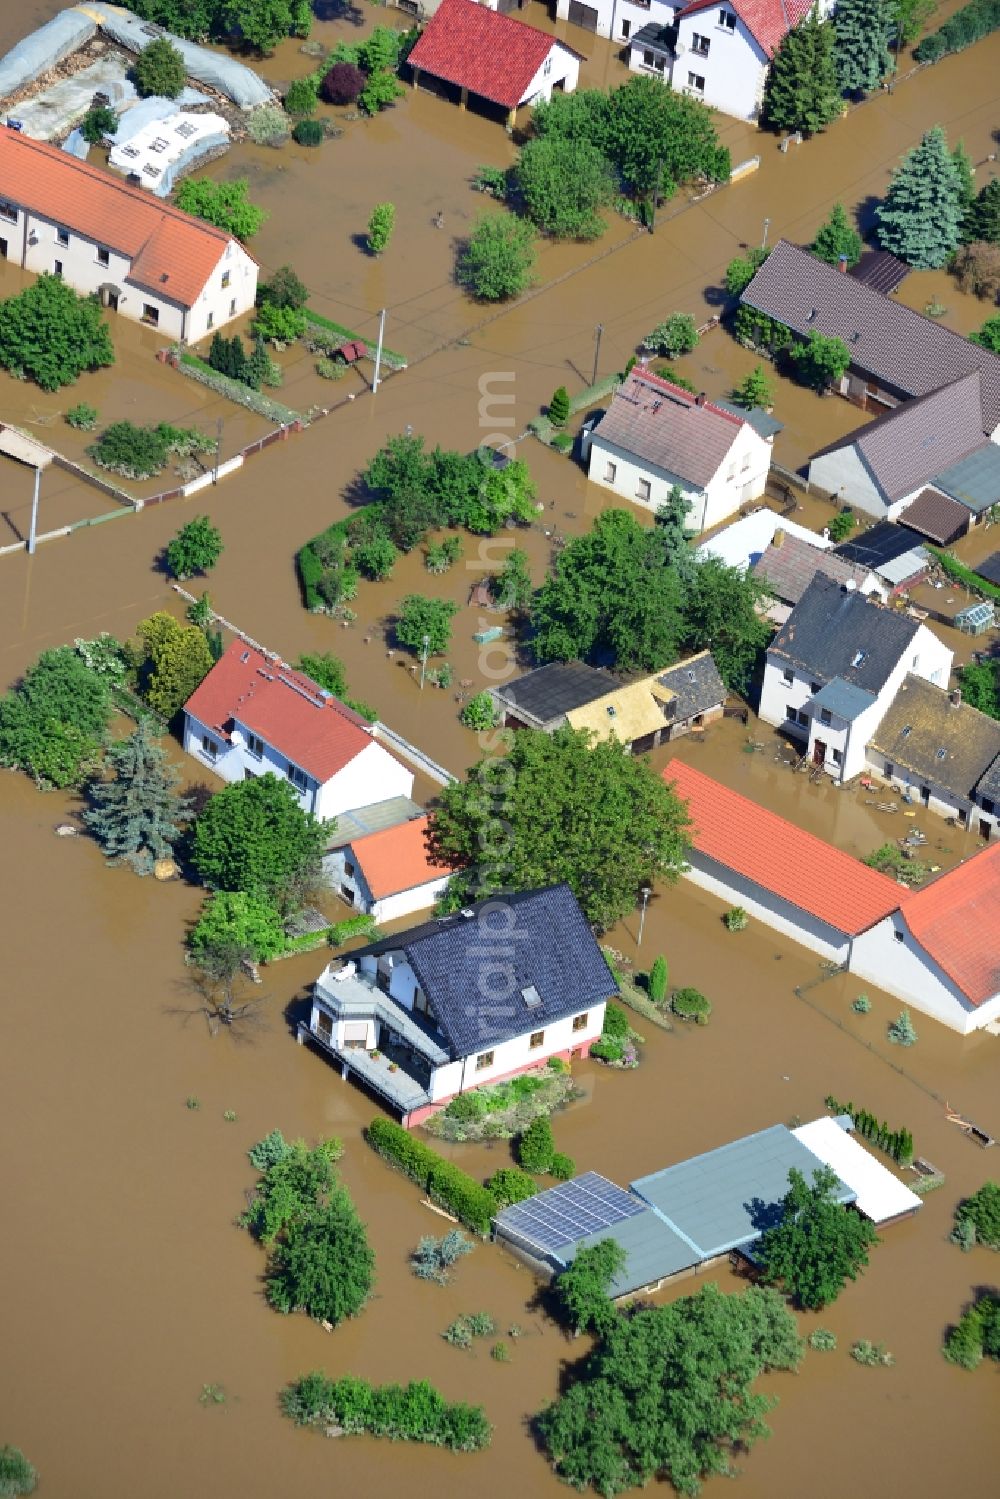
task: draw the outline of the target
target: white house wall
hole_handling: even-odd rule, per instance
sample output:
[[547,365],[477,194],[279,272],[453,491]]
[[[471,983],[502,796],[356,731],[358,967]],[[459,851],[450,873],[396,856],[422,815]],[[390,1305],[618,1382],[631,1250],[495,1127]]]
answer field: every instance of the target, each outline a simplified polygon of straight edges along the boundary
[[[337,893],[355,909],[374,918],[377,923],[382,924],[431,908],[447,886],[450,876],[446,874],[376,901],[350,844],[326,854],[323,860],[324,876]],[[344,865],[349,861],[353,871],[348,874]]]
[[[897,764],[881,751],[869,747],[867,755],[868,766],[895,790],[915,793],[915,802],[940,816],[957,818],[964,824],[966,820],[973,831],[982,836],[981,824],[985,824],[991,838],[1000,828],[997,812],[987,813],[974,796],[961,797],[928,778]],[[926,798],[922,795],[925,789],[928,794]],[[886,773],[890,766],[892,775]]]
[[230,241],[195,304],[190,310],[184,338],[190,343],[196,343],[221,326],[253,309],[256,299],[258,268],[255,262],[235,239]]
[[320,789],[316,810],[316,816],[328,819],[350,810],[399,796],[410,797],[413,788],[414,774],[380,745],[373,741],[368,745]]
[[[687,524],[690,530],[700,532],[718,524],[746,503],[764,494],[771,458],[771,445],[745,424],[735,439],[719,469],[703,490],[682,476],[640,459],[595,433],[590,436],[588,476],[594,483],[651,512],[667,501],[674,486],[678,486],[688,503]],[[649,500],[640,499],[638,493],[640,480],[650,485]],[[614,479],[609,480],[606,476],[609,462],[615,465]]]
[[811,460],[808,473],[809,482],[837,497],[843,502],[880,519],[886,518],[889,509],[884,496],[864,462],[855,444],[850,444]]
[[692,850],[684,873],[692,882],[714,894],[731,906],[740,905],[754,918],[835,963],[846,963],[850,947],[850,939],[843,933],[794,906],[787,901],[696,850]]
[[908,1006],[927,1014],[962,1034],[967,1034],[1000,1017],[1000,994],[974,1007],[938,966],[909,930],[901,912],[896,912],[854,939],[849,968],[851,972],[895,996]]
[[554,89],[558,84],[566,94],[575,91],[579,80],[579,58],[567,48],[554,42],[545,61],[536,73],[518,104],[533,104],[550,100]]
[[[673,64],[671,83],[676,92],[685,92],[728,115],[747,120],[754,120],[759,116],[769,59],[738,17],[734,31],[719,23],[719,12],[730,8],[720,5],[681,19],[678,26],[677,56]],[[696,35],[708,42],[708,56],[693,50],[693,39]],[[691,74],[704,79],[704,90],[699,89],[688,80]]]
[[[644,27],[651,24],[663,27],[672,25],[679,5],[666,4],[661,0],[655,0],[645,5],[634,3],[630,0],[617,0],[614,10],[613,31],[603,32],[599,28],[598,35],[613,35],[617,41],[629,41]],[[564,7],[568,16],[568,0],[560,0],[560,7]]]

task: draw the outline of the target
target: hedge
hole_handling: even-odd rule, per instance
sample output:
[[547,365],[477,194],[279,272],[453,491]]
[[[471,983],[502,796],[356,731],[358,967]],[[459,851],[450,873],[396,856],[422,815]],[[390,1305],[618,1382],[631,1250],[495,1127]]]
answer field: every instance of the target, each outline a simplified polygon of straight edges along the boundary
[[281,1394],[281,1409],[298,1426],[338,1427],[346,1434],[366,1432],[376,1436],[427,1443],[462,1452],[482,1450],[490,1444],[492,1430],[482,1407],[459,1402],[449,1403],[428,1381],[411,1381],[406,1387],[393,1384],[373,1387],[368,1381],[348,1376],[334,1381],[317,1370],[292,1382]]
[[180,352],[178,367],[187,375],[236,403],[242,405],[269,420],[288,426],[296,422],[308,424],[308,417],[274,400],[258,391],[213,369],[209,364],[190,352]]
[[[334,523],[324,531],[307,541],[297,554],[297,564],[306,608],[314,612],[323,609],[323,601],[315,588],[326,569],[314,550],[318,544],[328,540],[333,546],[342,548],[346,546],[348,527],[353,515]],[[359,514],[360,510],[353,513]]]
[[932,63],[947,54],[961,50],[1000,28],[1000,0],[975,0],[957,11],[936,31],[925,37],[914,50],[914,60],[923,63]]
[[330,945],[336,947],[359,935],[373,940],[377,934],[377,925],[373,916],[366,914],[359,914],[330,925],[327,934]]
[[493,1192],[414,1137],[411,1133],[395,1122],[376,1118],[366,1130],[366,1139],[373,1149],[427,1192],[430,1198],[448,1210],[480,1236],[488,1237],[492,1219],[499,1210],[499,1204]]
[[950,553],[925,542],[925,546],[933,555],[945,573],[971,590],[978,593],[983,597],[1000,602],[1000,588],[978,575],[975,571],[964,564]]

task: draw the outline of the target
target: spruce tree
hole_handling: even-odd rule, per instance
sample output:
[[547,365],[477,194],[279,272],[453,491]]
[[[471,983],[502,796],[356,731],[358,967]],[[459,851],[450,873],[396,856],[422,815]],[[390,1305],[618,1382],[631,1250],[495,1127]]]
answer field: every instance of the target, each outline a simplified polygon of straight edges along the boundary
[[271,359],[263,339],[258,335],[255,341],[253,351],[246,363],[243,378],[245,383],[255,390],[259,390],[269,377],[271,372]]
[[138,875],[150,874],[156,860],[169,858],[180,833],[179,822],[183,819],[186,803],[176,790],[180,777],[168,762],[165,752],[151,735],[145,722],[126,740],[112,747],[106,759],[114,774],[112,779],[96,779],[90,786],[90,807],[83,813],[84,820],[112,864],[127,862]]
[[548,404],[548,416],[552,423],[557,426],[564,425],[569,415],[570,406],[568,393],[565,386],[560,386],[554,392]]
[[862,250],[861,236],[850,222],[842,204],[838,202],[834,205],[828,218],[821,226],[811,247],[812,255],[832,265],[837,265],[842,256],[846,256],[848,267],[855,265],[860,258]]
[[992,178],[980,191],[966,213],[962,228],[962,238],[964,242],[983,241],[991,243],[1000,243],[1000,178]]
[[844,93],[865,94],[877,89],[890,69],[889,39],[893,16],[887,0],[838,0],[834,21],[836,73],[839,87]]
[[808,136],[818,132],[839,115],[842,105],[837,83],[834,49],[833,27],[820,21],[815,5],[806,18],[786,34],[772,63],[764,95],[763,113],[767,123],[780,130],[800,131]]
[[734,397],[739,404],[748,409],[756,407],[767,409],[773,404],[773,394],[771,386],[762,366],[759,362],[744,378],[734,390]]
[[879,244],[915,269],[935,269],[943,266],[958,244],[962,214],[959,181],[942,126],[935,126],[926,133],[917,147],[907,154],[891,180],[885,199],[876,211]]
[[963,217],[969,210],[976,195],[974,169],[971,158],[965,146],[964,141],[960,140],[950,153],[958,187],[960,204]]

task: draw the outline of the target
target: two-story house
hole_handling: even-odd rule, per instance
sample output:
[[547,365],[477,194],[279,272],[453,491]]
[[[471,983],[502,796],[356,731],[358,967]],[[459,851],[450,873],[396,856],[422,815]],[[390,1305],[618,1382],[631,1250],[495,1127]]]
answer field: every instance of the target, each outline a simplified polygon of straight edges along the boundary
[[843,783],[865,769],[867,747],[908,673],[944,687],[948,685],[953,653],[925,625],[863,595],[850,583],[842,585],[818,573],[768,648],[759,708],[760,717],[799,741],[812,763]]
[[399,1111],[407,1128],[415,1125],[459,1094],[528,1070],[555,1056],[566,1060],[585,1056],[602,1033],[606,1001],[617,992],[615,980],[579,906],[566,884],[545,889],[492,896],[465,909],[381,939],[332,962],[316,981],[309,1021],[299,1025],[299,1041],[312,1040],[338,1062],[344,1079],[352,1075]]
[[651,511],[666,502],[674,486],[678,486],[688,503],[687,527],[698,533],[708,529],[764,493],[771,460],[773,433],[780,428],[765,413],[741,412],[688,392],[638,366],[615,392],[609,409],[583,430],[582,449],[590,480]]
[[255,307],[258,265],[236,239],[111,174],[40,141],[0,125],[0,256],[31,272],[58,275],[80,293],[97,295],[105,307],[156,329],[170,339],[191,343]]
[[232,643],[185,704],[184,749],[228,783],[249,779],[268,772],[289,780],[304,810],[324,821],[357,807],[411,794],[415,776],[377,741],[377,729],[309,678],[238,639]]

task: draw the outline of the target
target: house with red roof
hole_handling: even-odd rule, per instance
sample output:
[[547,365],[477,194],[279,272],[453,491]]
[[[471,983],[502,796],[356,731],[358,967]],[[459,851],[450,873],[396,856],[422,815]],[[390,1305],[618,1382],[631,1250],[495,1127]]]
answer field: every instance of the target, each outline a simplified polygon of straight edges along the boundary
[[592,481],[653,512],[668,499],[674,486],[679,486],[688,503],[687,528],[704,532],[764,494],[771,461],[773,438],[782,425],[761,410],[750,411],[692,394],[638,366],[615,392],[608,410],[585,425],[581,450]]
[[230,784],[270,772],[292,784],[304,810],[323,820],[396,797],[410,797],[415,776],[377,741],[378,729],[303,674],[238,639],[234,641],[184,705],[184,749],[197,760]]
[[512,129],[518,107],[550,100],[554,91],[572,92],[577,86],[582,55],[566,44],[504,12],[469,0],[442,0],[408,57],[414,88],[422,83],[458,102],[460,108],[472,107],[501,119]]
[[58,275],[82,294],[96,294],[107,308],[144,323],[176,341],[193,343],[255,306],[258,264],[235,238],[121,178],[19,132],[0,125],[0,256],[31,272]]
[[355,836],[324,857],[324,869],[340,896],[356,910],[372,916],[380,924],[432,907],[447,886],[452,869],[431,862],[427,844],[428,817],[425,813],[368,833]]
[[900,907],[858,937],[852,950],[851,971],[965,1035],[1000,1021],[1000,949],[996,938],[1000,927],[1000,843],[995,843],[915,891],[907,893]]

